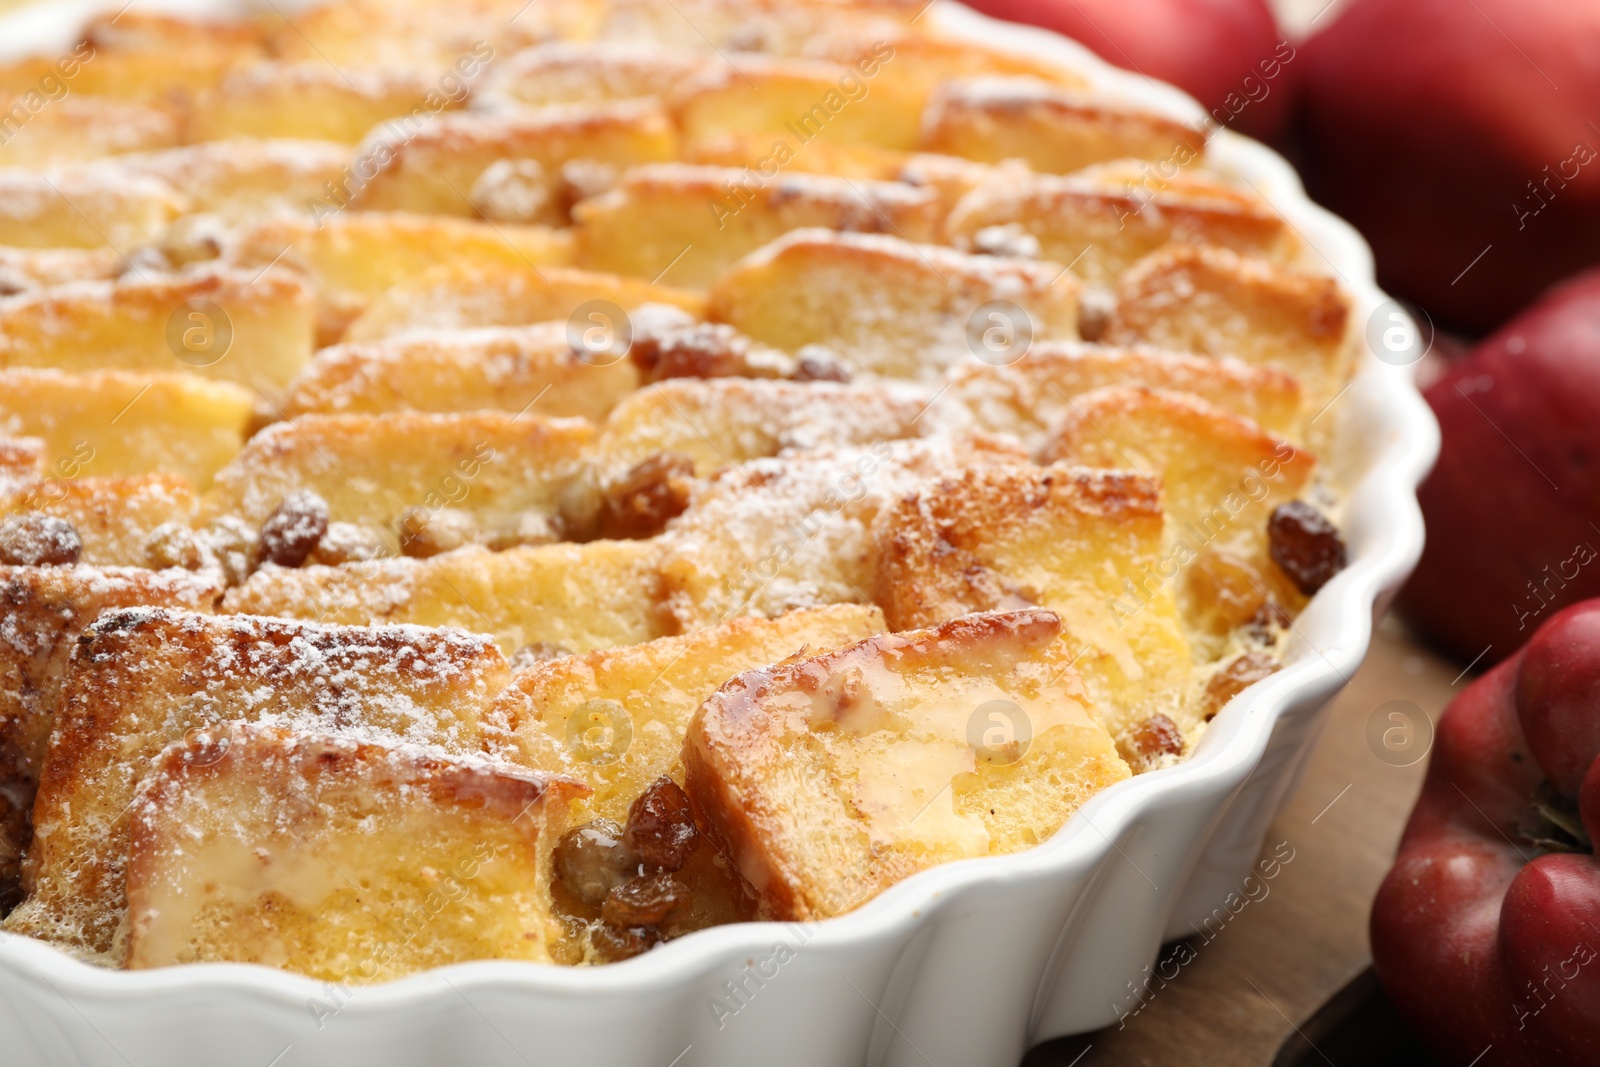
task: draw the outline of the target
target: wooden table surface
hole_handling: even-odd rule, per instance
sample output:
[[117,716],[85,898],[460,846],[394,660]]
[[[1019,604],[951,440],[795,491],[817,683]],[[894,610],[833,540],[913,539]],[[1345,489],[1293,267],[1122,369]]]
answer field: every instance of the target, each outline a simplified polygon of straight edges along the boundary
[[1376,716],[1387,728],[1390,713],[1423,711],[1431,721],[1472,678],[1458,678],[1460,667],[1417,645],[1392,619],[1381,626],[1365,664],[1337,699],[1304,778],[1267,835],[1265,855],[1284,840],[1296,851],[1263,898],[1248,905],[1210,942],[1193,941],[1195,958],[1122,1027],[1048,1043],[1030,1051],[1023,1067],[1159,1067],[1200,1064],[1210,1067],[1266,1067],[1296,1028],[1370,963],[1366,926],[1371,899],[1391,860],[1401,830],[1420,786],[1426,760],[1399,767],[1406,757],[1381,758],[1368,741],[1369,721]]

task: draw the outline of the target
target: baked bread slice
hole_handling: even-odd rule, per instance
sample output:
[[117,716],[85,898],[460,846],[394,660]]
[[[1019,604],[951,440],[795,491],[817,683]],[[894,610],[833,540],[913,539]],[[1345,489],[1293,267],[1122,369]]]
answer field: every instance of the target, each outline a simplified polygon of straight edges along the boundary
[[179,274],[132,269],[113,280],[78,281],[0,297],[0,367],[34,367],[76,372],[111,369],[192,373],[276,393],[309,361],[313,347],[314,291],[300,274],[280,267],[252,272],[213,266]]
[[204,729],[236,722],[253,722],[369,740],[435,745],[456,756],[479,753],[491,733],[485,718],[510,675],[505,659],[490,640],[447,629],[322,627],[278,619],[203,615],[143,607],[104,613],[78,641],[68,670],[34,809],[35,833],[23,870],[28,897],[6,920],[5,929],[61,943],[91,954],[109,954],[124,914],[129,812],[139,784],[167,745]]
[[1065,264],[1086,283],[1111,287],[1143,257],[1171,243],[1206,244],[1227,248],[1249,256],[1287,261],[1299,254],[1300,242],[1286,222],[1265,201],[1248,194],[1221,195],[1211,190],[1202,196],[1185,195],[1180,186],[1161,183],[1137,190],[1077,176],[1019,175],[1012,180],[979,184],[952,209],[945,225],[946,239],[959,248],[971,248],[990,227],[1014,226],[1037,240],[1040,257]]
[[187,131],[190,141],[201,142],[241,138],[304,139],[356,144],[379,123],[418,112],[454,110],[466,105],[468,93],[441,93],[439,79],[419,72],[360,69],[336,69],[321,58],[295,62],[266,61],[230,72],[218,84],[198,92],[189,110]]
[[598,423],[641,382],[632,360],[592,360],[572,348],[565,320],[527,326],[420,332],[374,341],[347,343],[322,349],[289,385],[281,410],[287,418],[310,414],[377,414],[396,411],[451,413],[493,410],[547,417],[582,417]]
[[806,922],[846,913],[892,884],[940,862],[1017,851],[1045,841],[1091,795],[1130,773],[1095,715],[1058,639],[1061,625],[1054,613],[1037,610],[965,616],[927,629],[877,636],[842,649],[741,674],[713,694],[691,722],[683,752],[687,790],[705,829],[752,886],[766,918]]
[[670,99],[673,116],[687,140],[731,132],[758,132],[784,139],[798,155],[812,139],[872,145],[897,151],[916,148],[926,97],[914,83],[876,76],[887,67],[892,68],[893,50],[885,43],[860,62],[847,65],[811,58],[751,56],[736,65],[716,64],[681,85]]
[[1307,419],[1316,417],[1344,387],[1353,369],[1350,339],[1351,301],[1335,280],[1219,248],[1177,244],[1150,255],[1125,273],[1117,287],[1116,304],[1106,326],[1105,339],[1113,343],[1147,343],[1219,357],[1228,356],[1291,373],[1302,385],[1308,406]]
[[[1127,753],[1140,726],[1153,716],[1164,715],[1192,737],[1200,722],[1187,709],[1191,679],[1191,660],[1166,567],[1165,519],[1155,481],[1132,472],[997,464],[933,478],[880,511],[873,526],[873,595],[893,630],[921,629],[970,612],[1045,607],[1059,616],[1064,656],[1075,665],[1103,722]],[[1140,600],[1130,600],[1129,589],[1140,590]]]
[[866,386],[729,378],[673,378],[634,392],[613,409],[599,436],[597,447],[603,469],[614,474],[662,452],[690,458],[698,475],[792,449],[858,445],[917,436],[917,419],[927,410],[930,397],[919,390],[889,386]]
[[193,486],[183,477],[167,473],[102,478],[82,473],[93,468],[94,449],[86,448],[56,462],[53,467],[28,478],[0,480],[0,519],[47,516],[68,522],[82,546],[77,562],[98,566],[161,567],[177,566],[193,569],[204,564],[203,552],[194,544],[190,529],[199,507]]
[[489,224],[473,220],[392,212],[347,212],[320,219],[286,217],[260,223],[243,234],[228,250],[229,261],[254,272],[280,261],[308,273],[317,288],[318,345],[334,344],[370,302],[395,285],[416,278],[442,262],[469,260],[481,264],[498,263],[511,268],[565,264],[571,257],[571,239],[566,233],[542,227]]
[[626,352],[627,316],[617,323],[614,311],[631,312],[645,304],[663,304],[678,307],[698,317],[704,310],[704,295],[623,276],[565,268],[452,262],[441,264],[415,279],[393,286],[348,327],[345,341],[368,341],[425,330],[524,325],[556,320],[567,324],[572,337],[594,363],[622,360]]
[[127,929],[120,962],[130,970],[204,961],[264,963],[333,983],[382,982],[431,967],[477,959],[550,960],[549,944],[560,932],[549,911],[549,850],[564,828],[567,801],[587,791],[577,782],[489,762],[448,756],[440,750],[294,732],[274,727],[233,725],[190,735],[156,755],[128,818]]
[[1034,345],[1022,359],[1002,366],[973,361],[955,367],[941,402],[960,406],[979,430],[1016,435],[1031,447],[1041,446],[1049,430],[1068,414],[1077,396],[1109,386],[1138,386],[1190,394],[1253,421],[1272,432],[1291,438],[1297,437],[1303,417],[1303,393],[1296,378],[1274,367],[1253,366],[1231,358],[1211,358],[1142,346],[1128,347],[1049,342]]
[[234,224],[245,224],[276,214],[298,215],[312,211],[312,205],[327,201],[329,186],[340,187],[349,181],[350,156],[347,147],[319,140],[235,138],[117,157],[114,164],[126,174],[152,176],[165,182],[182,196],[187,212],[215,216]]
[[[37,105],[42,98],[37,92],[9,94],[0,89],[0,116],[6,116],[7,139],[0,146],[0,167],[41,168],[122,153],[164,148],[180,143],[182,129],[179,115],[173,109],[105,98],[65,96],[52,99],[49,108]],[[27,116],[27,135],[18,137],[18,116]]]
[[771,178],[747,169],[666,163],[633,168],[609,191],[576,204],[572,212],[577,242],[576,256],[579,266],[694,288],[708,287],[740,258],[788,232],[805,228],[888,234],[919,242],[932,241],[940,218],[933,194],[898,183],[808,174],[780,174]]
[[[257,529],[296,494],[312,493],[324,503],[326,523],[345,523],[358,528],[390,554],[430,555],[466,543],[541,543],[558,539],[558,508],[563,489],[579,473],[581,458],[594,433],[590,425],[581,420],[484,411],[443,415],[403,412],[380,415],[310,415],[270,425],[252,438],[234,461],[220,472],[204,503],[207,518],[235,517]],[[295,560],[267,558],[290,566],[305,559],[310,549]]]
[[1026,454],[1014,445],[984,438],[944,438],[877,443],[865,448],[818,449],[723,469],[696,490],[689,506],[660,537],[662,590],[670,623],[683,633],[742,615],[776,617],[794,609],[839,603],[869,603],[872,578],[870,527],[879,510],[926,480],[951,469],[995,463],[1026,463]]
[[885,630],[882,614],[871,605],[837,605],[792,612],[773,619],[742,617],[689,634],[551,660],[517,672],[500,698],[496,717],[504,719],[513,735],[514,761],[543,771],[580,778],[594,791],[573,805],[574,823],[602,817],[624,824],[630,806],[653,781],[664,775],[682,783],[681,747],[689,721],[701,704],[728,678],[745,671],[837,648]]
[[226,611],[356,625],[405,623],[429,627],[455,627],[492,636],[508,656],[530,644],[579,653],[612,646],[638,644],[674,631],[661,612],[660,547],[651,541],[600,541],[520,547],[494,552],[473,547],[425,559],[384,559],[341,565],[262,569],[228,593],[223,605]]
[[794,231],[744,258],[711,288],[708,317],[730,324],[756,340],[793,353],[810,344],[825,346],[853,373],[937,384],[951,366],[974,355],[996,363],[1018,359],[1033,340],[1077,339],[1078,284],[1060,265],[1013,258],[967,255],[939,246],[913,244],[897,237],[809,229]]
[[356,194],[351,203],[362,210],[383,210],[470,217],[479,215],[473,196],[474,185],[490,166],[501,160],[532,160],[544,175],[545,209],[522,221],[561,225],[566,207],[560,186],[564,165],[577,160],[619,170],[645,163],[674,159],[677,136],[669,116],[654,102],[624,102],[586,107],[500,114],[464,113],[439,115],[405,139],[379,129],[356,152],[375,157],[382,167]]
[[549,41],[495,61],[473,93],[474,106],[489,111],[538,108],[561,105],[583,105],[630,100],[666,97],[689,77],[721,61],[702,50],[675,50],[641,42],[592,41]]
[[[157,239],[184,209],[183,200],[170,184],[150,177],[134,176],[109,163],[87,163],[46,172],[12,168],[0,170],[0,245],[25,248],[131,249]],[[125,253],[116,252],[120,264]]]
[[99,476],[128,476],[166,471],[182,475],[198,488],[207,487],[215,473],[238,453],[253,417],[253,393],[233,383],[172,372],[112,370],[66,373],[49,370],[16,368],[0,370],[0,433],[41,439],[45,444],[44,461],[49,468],[90,450],[94,458],[84,466]]
[[1110,160],[1133,158],[1168,162],[1174,171],[1203,157],[1206,137],[1203,131],[1162,115],[1118,105],[1031,77],[982,77],[950,79],[941,84],[926,107],[918,148],[987,163],[1019,158],[1037,171],[1064,174]]
[[[1297,499],[1308,488],[1316,463],[1311,454],[1243,419],[1188,395],[1120,386],[1080,396],[1041,452],[1044,460],[1133,470],[1159,483],[1162,505],[1168,517],[1169,543],[1159,584],[1166,586],[1178,570],[1177,594],[1191,638],[1202,659],[1219,654],[1230,632],[1262,614],[1275,618],[1283,608],[1298,610],[1305,601],[1269,557],[1267,522],[1276,506]],[[1140,580],[1130,592],[1136,604],[1147,605],[1150,583]]]
[[0,567],[0,610],[5,616],[0,637],[0,913],[8,909],[19,897],[22,853],[31,838],[33,801],[70,653],[79,634],[104,611],[139,605],[156,605],[200,612],[211,612],[223,591],[214,576],[193,575],[181,570],[150,571],[141,569],[44,566]]

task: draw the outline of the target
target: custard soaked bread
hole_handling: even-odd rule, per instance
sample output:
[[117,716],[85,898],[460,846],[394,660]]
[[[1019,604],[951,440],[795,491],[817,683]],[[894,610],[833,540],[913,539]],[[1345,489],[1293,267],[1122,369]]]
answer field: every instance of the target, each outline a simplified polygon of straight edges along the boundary
[[721,922],[835,916],[933,863],[1023,849],[1047,839],[1096,789],[1186,760],[1232,697],[1279,666],[1294,617],[1342,565],[1337,405],[1354,369],[1350,299],[1258,190],[1224,172],[1186,118],[1118,98],[1101,72],[956,38],[920,0],[411,0],[325,0],[301,10],[203,22],[127,11],[94,19],[73,51],[0,63],[0,100],[24,101],[48,74],[72,91],[6,134],[0,169],[0,595],[0,910],[6,927],[114,967],[253,960],[337,981],[371,982],[470,958],[605,964]]
[[927,629],[876,637],[833,652],[739,675],[712,696],[691,723],[683,754],[689,795],[710,834],[753,887],[767,918],[805,922],[849,911],[905,876],[939,863],[1018,850],[1042,842],[1091,794],[1129,774],[1058,643],[1059,618],[1046,610],[964,616]]
[[481,751],[494,726],[488,722],[494,696],[508,681],[508,664],[492,642],[451,630],[408,628],[331,628],[245,616],[213,617],[155,608],[133,608],[105,614],[90,627],[73,652],[34,808],[34,838],[23,869],[27,899],[6,921],[6,929],[68,944],[90,954],[111,953],[126,909],[124,888],[130,812],[140,782],[166,746],[197,731],[235,722],[254,722],[317,733],[429,745],[463,756]]
[[233,726],[193,734],[159,753],[129,816],[127,891],[128,921],[121,962],[131,970],[210,960],[267,963],[334,983],[380,982],[426,968],[475,959],[549,960],[549,943],[559,932],[549,910],[549,852],[564,826],[566,803],[586,790],[574,781],[416,746],[399,746],[257,726]]

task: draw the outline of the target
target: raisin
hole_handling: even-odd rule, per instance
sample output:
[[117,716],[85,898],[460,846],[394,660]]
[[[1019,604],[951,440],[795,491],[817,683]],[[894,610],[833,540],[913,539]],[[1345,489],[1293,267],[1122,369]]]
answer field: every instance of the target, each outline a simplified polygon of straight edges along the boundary
[[326,502],[314,492],[298,490],[285,497],[263,523],[260,532],[260,547],[263,560],[285,567],[298,567],[305,563],[329,527],[329,512]]
[[518,649],[510,658],[510,665],[513,671],[524,670],[539,664],[569,657],[574,654],[569,650],[557,644],[545,642],[533,642]]
[[667,872],[656,872],[633,878],[612,890],[602,904],[602,919],[605,924],[620,928],[661,927],[684,915],[691,899],[687,887]]
[[1222,668],[1208,680],[1204,693],[1206,721],[1212,719],[1227,702],[1244,689],[1276,672],[1282,665],[1271,655],[1263,651],[1252,651],[1239,656]]
[[624,840],[645,864],[671,871],[679,870],[687,861],[698,844],[698,831],[693,818],[688,798],[683,789],[669,777],[663,776],[653,782],[630,806]]
[[25,566],[63,566],[78,563],[83,547],[78,533],[70,522],[56,517],[34,513],[10,516],[0,522],[0,563]]
[[406,556],[416,558],[428,558],[475,543],[479,532],[475,520],[468,513],[452,508],[431,509],[423,507],[412,507],[403,512],[398,525],[400,550]]
[[659,452],[642,461],[605,488],[602,522],[603,536],[615,538],[647,538],[659,533],[669,520],[682,513],[687,507],[694,473],[693,459],[679,453]]
[[827,381],[847,383],[851,380],[851,374],[836,352],[826,346],[818,344],[806,344],[796,352],[796,367],[792,376],[795,381]]
[[1263,607],[1265,598],[1262,592],[1263,577],[1247,560],[1227,552],[1207,549],[1201,552],[1184,573],[1183,592],[1188,612],[1207,633],[1220,636],[1250,623]]
[[612,891],[638,872],[639,859],[624,841],[622,828],[612,820],[596,819],[590,823],[568,830],[557,843],[553,852],[555,875],[575,895],[586,903],[597,906],[602,905]]
[[662,939],[658,930],[648,927],[616,927],[602,921],[590,927],[590,940],[597,956],[604,962],[618,962],[641,954],[658,944]]
[[1302,593],[1311,596],[1347,564],[1347,551],[1339,532],[1317,509],[1302,501],[1296,500],[1278,506],[1269,518],[1268,531],[1271,557]]
[[166,522],[157,526],[146,538],[143,547],[147,565],[153,569],[179,568],[196,571],[203,563],[202,555],[193,530],[187,525],[177,522]]
[[1135,771],[1147,770],[1157,764],[1163,755],[1181,755],[1185,749],[1181,730],[1174,721],[1164,714],[1156,712],[1137,726],[1127,745],[1129,752],[1129,762],[1134,765]]

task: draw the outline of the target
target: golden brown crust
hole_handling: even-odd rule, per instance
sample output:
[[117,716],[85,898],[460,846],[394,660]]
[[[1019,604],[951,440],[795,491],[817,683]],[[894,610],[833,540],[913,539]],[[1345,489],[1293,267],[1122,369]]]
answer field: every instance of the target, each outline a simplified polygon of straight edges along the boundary
[[[938,861],[1014,850],[1044,840],[1087,794],[1128,774],[1103,728],[1088,716],[1078,679],[1065,659],[1053,655],[1061,625],[1053,612],[1037,610],[968,616],[925,630],[874,637],[840,650],[739,675],[710,698],[693,719],[683,750],[687,789],[702,827],[748,881],[768,918],[809,921],[844,913],[891,884]],[[1013,734],[991,746],[984,739],[987,711],[1001,706]],[[940,700],[929,703],[920,688],[939,680]]]
[[104,611],[138,605],[160,605],[200,612],[212,611],[222,591],[215,580],[178,571],[155,572],[120,568],[103,570],[89,567],[0,567],[0,748],[0,911],[13,903],[21,872],[21,851],[29,843],[34,796],[69,656],[78,634]]
[[491,642],[456,631],[401,627],[333,628],[259,617],[194,615],[157,608],[134,608],[105,613],[77,640],[35,802],[35,838],[23,871],[30,898],[6,921],[9,929],[73,944],[93,953],[107,952],[124,908],[123,881],[128,826],[122,817],[148,761],[187,732],[220,723],[273,721],[291,728],[435,745],[460,755],[482,750],[492,698],[508,680],[507,662]]
[[[547,960],[552,927],[545,870],[551,840],[560,834],[568,801],[588,791],[580,782],[482,761],[453,758],[440,751],[234,724],[172,744],[157,756],[132,812],[126,880],[129,917],[121,963],[133,969],[204,960],[264,961],[331,981],[379,981],[428,966],[482,957]],[[393,934],[427,918],[426,935],[397,940]]]

